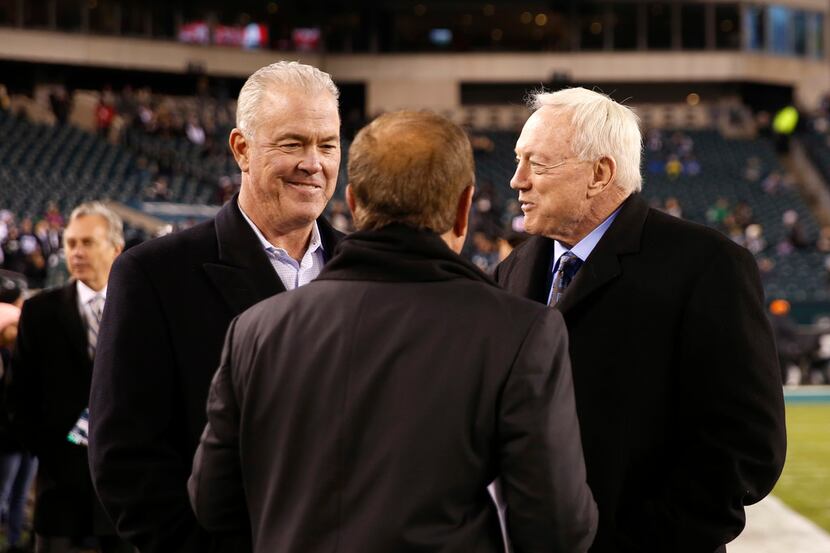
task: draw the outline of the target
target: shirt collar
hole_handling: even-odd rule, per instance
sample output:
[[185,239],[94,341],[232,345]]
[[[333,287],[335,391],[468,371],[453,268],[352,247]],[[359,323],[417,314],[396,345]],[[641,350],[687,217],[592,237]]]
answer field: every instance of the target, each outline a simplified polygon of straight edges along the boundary
[[[286,250],[282,248],[273,245],[266,239],[260,230],[247,215],[240,205],[238,206],[241,214],[253,231],[265,251],[269,253],[282,253],[287,254]],[[313,253],[319,249],[324,251],[320,233],[317,222],[315,220],[312,229],[311,238],[306,253]]]
[[554,257],[555,263],[565,253],[569,251],[584,263],[605,233],[611,225],[622,207],[620,206],[599,225],[569,250],[558,241],[554,241]]
[[87,305],[95,296],[101,295],[106,302],[107,286],[105,286],[102,290],[97,292],[92,289],[81,281],[77,279],[76,284],[76,288],[78,295],[80,305]]

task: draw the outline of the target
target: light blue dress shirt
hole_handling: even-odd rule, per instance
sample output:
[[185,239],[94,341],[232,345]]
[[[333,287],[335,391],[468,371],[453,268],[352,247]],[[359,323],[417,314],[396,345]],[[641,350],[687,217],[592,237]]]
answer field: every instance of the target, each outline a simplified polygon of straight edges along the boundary
[[291,290],[308,283],[319,275],[325,262],[323,247],[318,226],[315,220],[312,230],[312,235],[307,250],[299,263],[289,255],[285,249],[276,247],[268,241],[257,227],[240,207],[240,211],[243,217],[251,227],[264,249],[271,264],[287,290]]
[[[558,241],[554,241],[551,274],[554,278],[559,267],[559,260],[565,253],[570,252],[584,263],[595,248],[615,219],[621,208],[618,208],[599,225],[569,250]],[[551,287],[549,291],[547,303],[550,304],[551,296],[553,289],[553,278],[551,278]]]

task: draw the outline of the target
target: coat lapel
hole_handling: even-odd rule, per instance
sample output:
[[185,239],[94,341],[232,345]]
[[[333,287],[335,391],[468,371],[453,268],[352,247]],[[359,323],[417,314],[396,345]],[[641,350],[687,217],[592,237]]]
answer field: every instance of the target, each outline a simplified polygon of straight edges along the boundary
[[218,247],[218,263],[203,263],[204,269],[234,314],[238,314],[259,301],[286,290],[276,274],[255,234],[243,217],[237,205],[237,195],[217,213],[215,224]]
[[[238,196],[234,196],[218,213],[215,220],[219,259],[217,263],[203,263],[204,269],[233,312],[239,314],[256,303],[271,296],[285,291],[285,287],[277,275],[261,244],[240,211],[237,204]],[[330,256],[342,234],[333,229],[322,217],[317,220],[327,260]]]
[[344,236],[344,234],[333,228],[329,222],[322,216],[317,219],[318,227],[324,251],[324,258],[327,263],[333,256],[335,248]]
[[549,288],[549,275],[551,259],[553,248],[553,240],[540,236],[530,237],[522,249],[521,254],[516,260],[513,270],[515,274],[511,276],[508,288],[512,293],[543,303],[547,303]]
[[61,323],[60,327],[66,332],[73,349],[80,359],[84,360],[89,363],[91,363],[89,356],[86,324],[82,319],[78,307],[77,288],[74,280],[64,287],[61,293],[61,309],[58,315],[61,319]]
[[614,221],[571,283],[557,307],[563,314],[567,313],[587,297],[608,282],[620,275],[622,271],[619,259],[621,255],[639,252],[642,231],[649,209],[648,204],[636,193],[628,198]]

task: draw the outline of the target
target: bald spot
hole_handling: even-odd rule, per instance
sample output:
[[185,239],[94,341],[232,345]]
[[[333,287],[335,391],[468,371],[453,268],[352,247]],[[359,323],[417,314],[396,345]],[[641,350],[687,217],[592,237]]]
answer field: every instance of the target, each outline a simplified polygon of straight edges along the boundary
[[369,157],[373,158],[373,162],[386,173],[396,175],[407,174],[412,171],[431,166],[441,152],[446,141],[446,136],[434,125],[425,125],[421,120],[401,119],[375,128],[369,136],[371,147]]

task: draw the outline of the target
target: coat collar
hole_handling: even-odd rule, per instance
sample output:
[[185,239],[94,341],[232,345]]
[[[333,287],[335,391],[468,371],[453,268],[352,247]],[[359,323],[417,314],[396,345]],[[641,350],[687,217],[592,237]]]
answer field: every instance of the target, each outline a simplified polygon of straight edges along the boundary
[[[244,219],[238,205],[238,193],[218,212],[215,221],[215,229],[218,248],[218,263],[203,263],[204,268],[209,277],[216,286],[233,312],[237,314],[258,302],[275,294],[285,291],[285,287],[277,275],[265,252],[252,229]],[[317,221],[326,257],[330,256],[342,236],[321,216]]]
[[462,279],[479,281],[496,287],[495,282],[474,265],[451,250],[438,234],[428,230],[415,228],[399,223],[394,223],[380,229],[356,232],[341,240],[334,257],[319,275],[318,280],[339,280],[389,282],[432,282]]
[[[588,296],[603,285],[621,274],[619,256],[638,252],[640,249],[642,232],[649,210],[647,203],[639,194],[632,194],[623,204],[618,215],[576,276],[557,307],[563,314],[567,313]],[[549,266],[550,252],[547,257]]]

